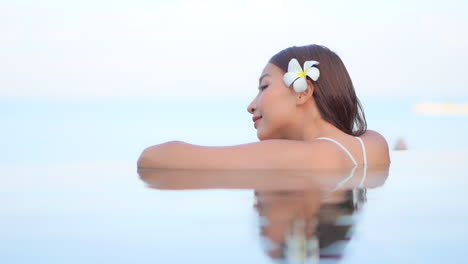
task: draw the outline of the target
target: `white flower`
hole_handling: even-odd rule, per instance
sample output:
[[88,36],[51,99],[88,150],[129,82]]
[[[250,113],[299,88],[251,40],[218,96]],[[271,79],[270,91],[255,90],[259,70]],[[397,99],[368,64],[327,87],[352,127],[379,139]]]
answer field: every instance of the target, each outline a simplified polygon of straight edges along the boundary
[[313,66],[320,63],[316,61],[304,61],[304,69],[302,69],[297,59],[294,58],[290,60],[288,67],[288,72],[284,75],[283,79],[288,87],[292,84],[295,91],[298,92],[302,92],[306,90],[308,85],[307,84],[306,77],[309,76],[313,81],[317,81],[319,77],[320,73],[319,69]]
[[283,252],[287,263],[319,263],[319,242],[317,237],[315,236],[307,240],[306,233],[306,224],[305,220],[301,219],[295,219],[292,224],[287,235],[286,234],[285,241],[286,245]]

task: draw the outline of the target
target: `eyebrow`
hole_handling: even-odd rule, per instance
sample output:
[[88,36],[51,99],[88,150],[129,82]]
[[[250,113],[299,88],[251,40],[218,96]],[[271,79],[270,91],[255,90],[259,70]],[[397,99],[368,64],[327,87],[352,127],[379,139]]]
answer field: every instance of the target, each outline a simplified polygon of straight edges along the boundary
[[262,79],[268,76],[270,76],[270,74],[266,73],[267,74],[263,74],[259,79],[259,83],[261,83]]

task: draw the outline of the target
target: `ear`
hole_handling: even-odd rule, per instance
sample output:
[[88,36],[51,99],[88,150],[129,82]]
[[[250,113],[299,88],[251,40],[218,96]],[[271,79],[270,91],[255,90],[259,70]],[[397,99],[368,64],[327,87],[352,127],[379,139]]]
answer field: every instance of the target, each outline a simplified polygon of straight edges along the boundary
[[313,84],[310,80],[307,80],[308,87],[307,88],[305,91],[298,93],[296,93],[296,104],[298,104],[298,105],[306,103],[312,97],[315,88]]

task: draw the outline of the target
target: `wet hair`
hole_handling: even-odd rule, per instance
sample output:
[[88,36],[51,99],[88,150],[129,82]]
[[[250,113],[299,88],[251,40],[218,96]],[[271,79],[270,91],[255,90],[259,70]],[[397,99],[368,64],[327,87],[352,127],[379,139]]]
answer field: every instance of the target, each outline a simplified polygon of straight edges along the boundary
[[312,81],[308,76],[307,78],[313,82],[315,88],[313,95],[322,118],[349,135],[359,136],[365,133],[367,129],[367,124],[361,103],[357,97],[350,77],[342,61],[336,53],[323,46],[314,44],[305,46],[296,46],[290,47],[281,51],[272,57],[269,62],[275,65],[285,72],[288,70],[288,63],[292,58],[296,58],[302,67],[305,61],[314,60],[320,63],[316,66],[320,71],[320,76],[317,81]]

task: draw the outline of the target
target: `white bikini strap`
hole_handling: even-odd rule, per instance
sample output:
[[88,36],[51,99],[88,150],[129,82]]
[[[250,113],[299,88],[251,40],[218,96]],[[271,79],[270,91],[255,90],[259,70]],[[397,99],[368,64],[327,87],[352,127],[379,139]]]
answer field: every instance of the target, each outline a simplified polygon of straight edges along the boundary
[[337,183],[335,187],[332,191],[335,191],[339,189],[347,182],[352,178],[353,178],[356,170],[358,166],[354,166],[351,171],[350,175],[348,177]]
[[330,138],[324,137],[319,137],[315,139],[321,139],[330,141],[336,144],[343,149],[348,156],[349,156],[352,161],[354,165],[355,166],[359,165],[358,164],[354,158],[348,150],[348,149],[345,148],[342,144],[335,140]]
[[363,176],[359,185],[359,188],[363,188],[365,180],[366,180],[367,172],[367,166],[366,164],[363,168]]
[[365,145],[362,139],[358,137],[356,137],[359,141],[361,145],[363,154],[363,158],[364,166],[367,166],[367,158]]

